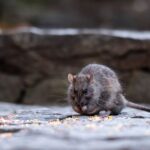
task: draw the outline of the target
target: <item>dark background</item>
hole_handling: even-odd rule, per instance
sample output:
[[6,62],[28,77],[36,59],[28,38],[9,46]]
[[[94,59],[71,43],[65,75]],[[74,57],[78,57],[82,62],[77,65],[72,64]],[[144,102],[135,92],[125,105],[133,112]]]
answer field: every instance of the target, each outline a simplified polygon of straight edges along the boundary
[[[150,37],[148,30],[150,30],[150,0],[8,0],[10,1],[0,0],[0,85],[0,100],[10,102],[30,104],[52,104],[65,103],[68,83],[67,80],[67,75],[69,72],[76,73],[85,65],[91,63],[100,63],[105,64],[111,67],[116,71],[123,86],[125,95],[130,99],[137,102],[146,103],[150,103],[150,51],[150,38],[144,38],[143,30]],[[98,31],[102,28],[109,29],[124,30],[124,33],[120,32],[118,37],[113,36],[109,32],[106,36]],[[136,33],[132,39],[132,32],[129,30],[142,31],[137,33],[143,38],[138,38]],[[77,34],[73,34],[73,30],[69,30],[69,36],[68,33],[68,28],[75,28],[79,29]],[[93,29],[89,32],[83,34],[84,28],[89,29]],[[41,30],[31,28],[32,26],[41,28]],[[53,28],[58,29],[62,28],[60,36],[60,30],[53,30]],[[124,38],[124,36],[126,32],[128,36]]]
[[117,0],[79,0],[11,0],[7,1],[3,0],[0,0],[0,18],[1,24],[18,25],[18,24],[27,25],[32,25],[40,27],[55,28],[65,28],[69,27],[82,28],[88,27],[89,28],[100,27],[128,29],[149,30],[150,26],[150,21],[149,17],[150,11],[150,0],[121,0],[123,1]]

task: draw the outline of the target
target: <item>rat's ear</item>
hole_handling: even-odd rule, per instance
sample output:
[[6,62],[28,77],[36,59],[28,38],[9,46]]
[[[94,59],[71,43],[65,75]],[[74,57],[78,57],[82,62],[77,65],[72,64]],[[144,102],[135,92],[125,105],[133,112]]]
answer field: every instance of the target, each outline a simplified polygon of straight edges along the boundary
[[73,82],[76,78],[76,76],[69,73],[68,75],[68,79],[69,83],[73,83]]
[[69,83],[72,83],[73,81],[73,76],[70,72],[68,75],[68,79]]
[[88,81],[91,82],[93,79],[93,75],[88,74],[87,76],[86,76]]

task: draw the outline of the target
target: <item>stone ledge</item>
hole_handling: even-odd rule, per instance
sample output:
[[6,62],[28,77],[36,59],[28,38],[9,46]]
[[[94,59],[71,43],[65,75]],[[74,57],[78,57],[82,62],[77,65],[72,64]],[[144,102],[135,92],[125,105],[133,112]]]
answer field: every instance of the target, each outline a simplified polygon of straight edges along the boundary
[[80,150],[84,149],[91,150],[96,149],[119,150],[128,149],[132,150],[134,149],[139,150],[143,149],[148,150],[150,146],[149,139],[150,141],[150,131],[149,127],[150,121],[149,113],[128,108],[123,111],[121,115],[115,116],[111,116],[103,118],[96,116],[82,116],[78,115],[72,111],[70,107],[55,107],[57,106],[45,107],[33,106],[17,105],[6,103],[0,103],[0,132],[1,150],[9,150],[24,149],[29,150],[36,149],[40,149],[44,150],[49,149],[71,149],[71,150],[75,149]]
[[20,27],[20,28],[3,30],[1,28],[0,32],[1,36],[2,34],[6,35],[21,34],[25,34],[25,33],[29,34],[44,35],[58,36],[81,35],[103,35],[115,37],[124,38],[139,40],[150,40],[150,31],[145,31],[127,30],[122,30],[108,29],[102,28],[104,29],[98,28],[93,28],[88,29],[84,28],[83,29],[75,28],[62,28],[54,29],[56,28],[50,29],[43,29],[35,27]]

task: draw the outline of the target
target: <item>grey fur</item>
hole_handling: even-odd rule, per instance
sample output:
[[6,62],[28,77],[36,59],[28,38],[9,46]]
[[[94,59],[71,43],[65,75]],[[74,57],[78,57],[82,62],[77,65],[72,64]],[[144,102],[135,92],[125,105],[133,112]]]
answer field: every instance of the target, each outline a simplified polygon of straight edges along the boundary
[[150,108],[129,102],[126,99],[123,95],[122,90],[122,88],[120,84],[117,76],[115,72],[106,66],[97,64],[90,64],[86,66],[75,76],[74,76],[73,80],[70,84],[68,90],[68,100],[69,102],[72,106],[75,111],[81,114],[90,115],[96,114],[102,111],[110,112],[108,113],[111,114],[116,115],[120,113],[123,108],[127,106],[147,111],[150,111]]

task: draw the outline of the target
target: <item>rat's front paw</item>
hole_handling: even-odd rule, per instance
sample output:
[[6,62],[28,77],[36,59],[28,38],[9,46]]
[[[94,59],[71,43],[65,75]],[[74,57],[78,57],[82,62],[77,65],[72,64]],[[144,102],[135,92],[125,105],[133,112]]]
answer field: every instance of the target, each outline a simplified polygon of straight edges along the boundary
[[105,118],[103,117],[108,117],[111,113],[111,111],[106,111],[104,110],[99,112],[100,117]]

